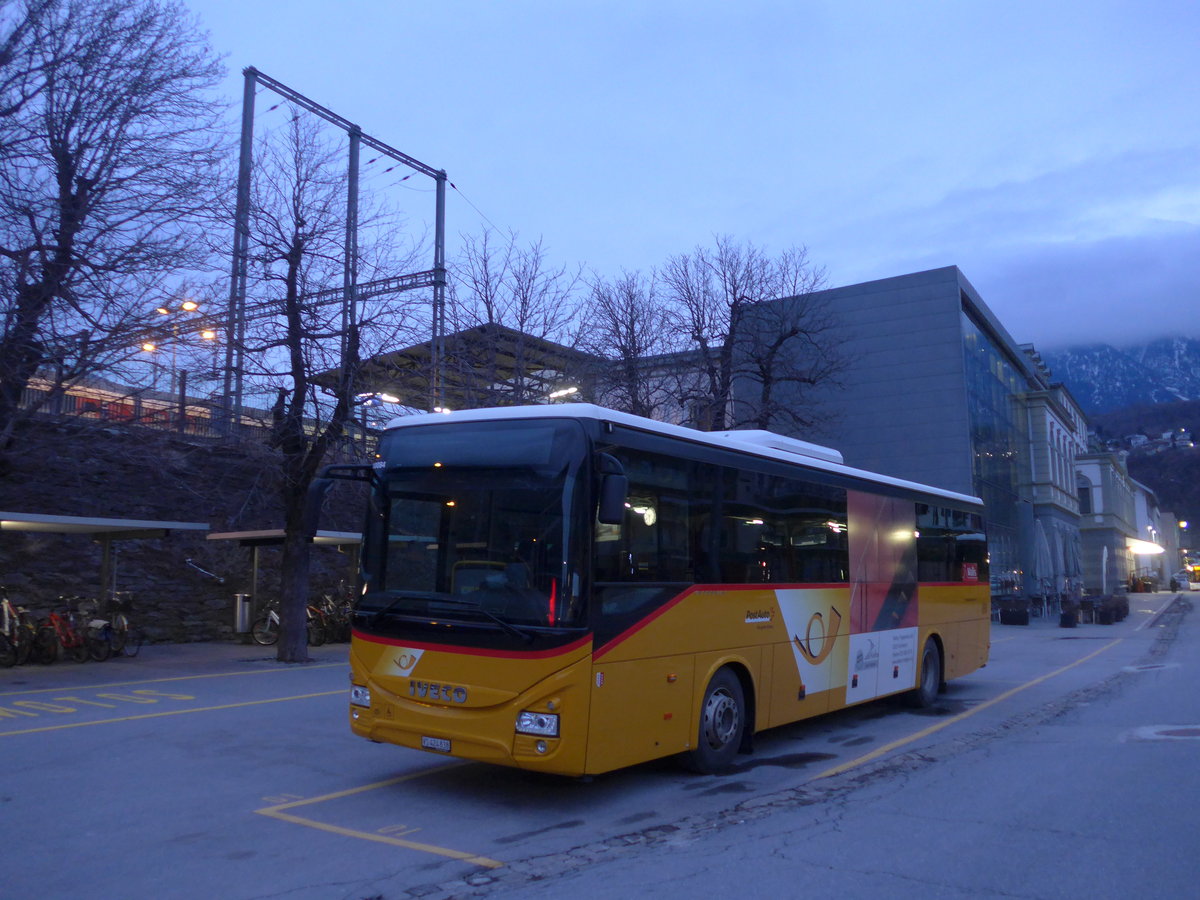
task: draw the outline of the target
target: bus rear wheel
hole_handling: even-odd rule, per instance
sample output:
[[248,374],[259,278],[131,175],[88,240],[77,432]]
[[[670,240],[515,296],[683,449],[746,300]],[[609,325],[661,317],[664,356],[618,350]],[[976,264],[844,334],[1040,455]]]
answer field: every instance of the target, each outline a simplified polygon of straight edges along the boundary
[[739,750],[746,725],[744,692],[740,680],[729,668],[722,668],[716,672],[707,687],[701,706],[696,747],[685,758],[686,765],[694,771],[705,774],[713,774],[728,768]]
[[941,654],[937,643],[932,637],[927,639],[921,658],[918,684],[916,688],[907,695],[908,704],[915,708],[927,708],[933,705],[942,686],[941,665]]

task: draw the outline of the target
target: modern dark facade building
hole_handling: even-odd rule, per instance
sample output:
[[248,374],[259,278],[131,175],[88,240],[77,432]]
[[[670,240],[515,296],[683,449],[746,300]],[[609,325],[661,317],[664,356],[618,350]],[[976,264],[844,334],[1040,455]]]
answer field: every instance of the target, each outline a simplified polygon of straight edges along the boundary
[[848,363],[840,389],[826,388],[830,396],[818,399],[840,411],[821,430],[801,437],[826,443],[842,452],[848,464],[981,497],[987,508],[994,596],[1033,596],[1078,586],[1078,522],[1078,507],[1074,491],[1074,456],[1087,446],[1083,415],[1064,387],[1054,384],[1032,349],[1018,345],[958,268],[953,266],[823,291],[841,321],[842,350]]

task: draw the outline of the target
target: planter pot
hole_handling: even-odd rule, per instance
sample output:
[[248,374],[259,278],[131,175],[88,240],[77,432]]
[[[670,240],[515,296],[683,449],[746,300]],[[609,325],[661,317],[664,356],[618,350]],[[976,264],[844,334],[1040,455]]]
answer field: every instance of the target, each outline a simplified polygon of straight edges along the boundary
[[1029,625],[1030,614],[1028,609],[1001,609],[1000,614],[1000,623],[1011,625]]

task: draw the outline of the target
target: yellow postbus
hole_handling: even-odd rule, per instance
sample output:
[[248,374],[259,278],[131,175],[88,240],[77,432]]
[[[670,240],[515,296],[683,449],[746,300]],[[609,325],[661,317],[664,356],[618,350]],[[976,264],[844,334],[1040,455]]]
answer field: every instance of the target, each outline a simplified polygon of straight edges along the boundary
[[418,415],[398,420],[383,434],[371,469],[343,467],[328,474],[370,481],[371,495],[362,553],[362,592],[354,609],[349,714],[351,730],[364,738],[456,757],[573,776],[592,775],[676,753],[698,772],[726,769],[760,731],[890,694],[907,693],[919,706],[931,704],[946,681],[984,666],[989,648],[989,578],[979,499],[846,467],[836,451],[766,432],[703,433],[580,403]]

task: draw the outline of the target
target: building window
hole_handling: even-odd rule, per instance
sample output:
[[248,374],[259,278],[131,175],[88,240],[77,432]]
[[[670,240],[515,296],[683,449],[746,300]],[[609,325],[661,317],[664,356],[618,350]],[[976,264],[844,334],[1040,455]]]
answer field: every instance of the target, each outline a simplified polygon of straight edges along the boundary
[[1093,513],[1092,490],[1092,485],[1090,481],[1086,476],[1079,474],[1077,477],[1077,491],[1081,515],[1089,515]]

